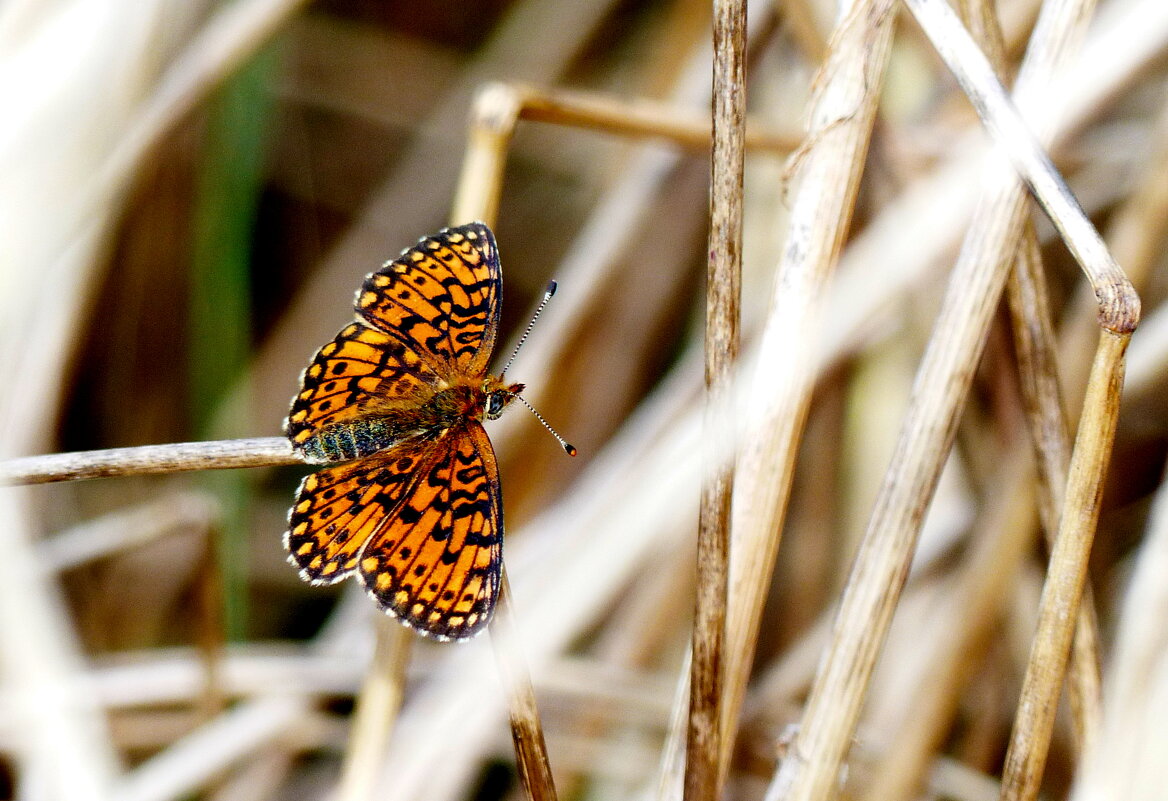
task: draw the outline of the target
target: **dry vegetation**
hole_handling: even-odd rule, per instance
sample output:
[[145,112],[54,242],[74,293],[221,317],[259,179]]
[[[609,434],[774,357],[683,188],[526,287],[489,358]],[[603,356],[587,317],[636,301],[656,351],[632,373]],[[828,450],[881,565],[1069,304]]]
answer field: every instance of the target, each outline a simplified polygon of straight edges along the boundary
[[[711,103],[711,4],[687,0],[454,2],[347,0],[8,1],[0,15],[0,458],[217,439],[222,445],[0,464],[5,479],[127,475],[0,490],[0,797],[36,799],[419,799],[565,798],[814,799],[1155,799],[1168,783],[1168,500],[1157,499],[1166,450],[1163,246],[1168,229],[1168,5],[1161,0],[954,0],[977,48],[964,48],[941,0],[861,0],[843,21],[826,0],[752,1],[743,52],[727,51],[720,86],[732,85],[734,56],[746,60],[745,192],[736,191],[734,105]],[[475,217],[494,224],[505,270],[504,331],[516,332],[550,276],[561,289],[508,375],[581,452],[574,461],[521,409],[492,425],[507,503],[507,566],[513,597],[487,635],[461,647],[423,641],[380,616],[355,586],[311,588],[284,562],[280,534],[301,467],[276,437],[305,359],[343,324],[360,278],[418,236]],[[734,258],[706,276],[707,254],[737,249],[736,201],[742,201],[741,360],[707,363],[738,430],[702,398],[705,296],[726,299]],[[699,498],[715,524],[728,496],[701,487],[735,456],[728,578],[722,584],[716,524],[698,542]],[[1087,214],[1078,218],[977,61],[983,51]],[[687,736],[694,597],[702,598],[694,674],[708,693]],[[1033,202],[990,144],[1009,152],[1043,197]],[[1135,308],[1116,262],[1141,294],[1144,322],[1126,349]],[[714,105],[723,160],[711,186],[709,124]],[[727,25],[737,3],[712,4]]]

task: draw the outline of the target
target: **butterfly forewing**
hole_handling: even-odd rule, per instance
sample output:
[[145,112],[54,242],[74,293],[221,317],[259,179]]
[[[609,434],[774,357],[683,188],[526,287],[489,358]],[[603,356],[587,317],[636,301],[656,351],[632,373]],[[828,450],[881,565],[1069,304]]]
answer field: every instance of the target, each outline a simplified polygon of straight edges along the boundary
[[501,271],[494,237],[485,225],[474,223],[443,231],[424,239],[378,271],[369,275],[356,298],[357,316],[373,326],[403,340],[430,361],[436,371],[478,377],[485,375],[495,340],[501,295]]
[[359,417],[364,406],[375,400],[382,402],[390,398],[411,399],[424,386],[433,385],[439,378],[414,348],[385,333],[356,322],[347,326],[329,343],[320,349],[302,376],[301,389],[294,401],[284,431],[297,448],[324,426]]

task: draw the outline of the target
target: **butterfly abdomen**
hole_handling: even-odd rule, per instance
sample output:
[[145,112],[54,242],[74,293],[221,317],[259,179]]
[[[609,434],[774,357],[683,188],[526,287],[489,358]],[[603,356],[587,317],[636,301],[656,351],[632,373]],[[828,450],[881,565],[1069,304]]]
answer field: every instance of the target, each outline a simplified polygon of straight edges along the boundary
[[364,416],[323,426],[306,439],[298,447],[305,461],[312,463],[332,463],[364,458],[393,447],[410,438],[432,438],[468,419],[483,419],[485,412],[487,396],[480,387],[468,384],[450,386],[435,393],[414,408],[393,404],[381,407],[375,402],[371,403]]
[[329,425],[321,429],[299,446],[305,461],[311,463],[326,463],[347,461],[367,457],[394,446],[410,436],[419,433],[417,426],[405,426],[402,421],[387,417],[371,417]]

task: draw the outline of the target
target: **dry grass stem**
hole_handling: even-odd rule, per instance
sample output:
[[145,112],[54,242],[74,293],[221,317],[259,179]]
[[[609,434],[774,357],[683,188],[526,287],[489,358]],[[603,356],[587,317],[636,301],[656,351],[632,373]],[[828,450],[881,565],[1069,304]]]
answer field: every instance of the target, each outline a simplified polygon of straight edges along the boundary
[[[1022,229],[1024,195],[1018,181],[1000,164],[991,163],[988,190],[980,202],[948,286],[938,320],[919,369],[913,391],[891,462],[840,602],[833,641],[815,679],[791,757],[783,762],[768,792],[768,801],[823,798],[830,793],[851,740],[875,662],[888,630],[918,540],[921,522],[955,435],[959,411],[964,401]],[[1036,90],[1065,55],[1065,49],[1085,19],[1080,9],[1058,4],[1046,6],[1018,80],[1020,95]],[[987,77],[997,83],[991,69]]]
[[[1039,495],[1039,511],[1048,546],[1053,549],[1065,500],[1066,478],[1070,470],[1071,446],[1059,384],[1053,326],[1043,278],[1039,272],[1040,259],[1032,237],[1026,237],[1009,284],[1009,298],[1025,404],[1038,459],[1042,490]],[[1097,735],[1101,715],[1100,640],[1091,589],[1088,583],[1084,593],[1084,602],[1078,611],[1078,632],[1075,638],[1071,658],[1069,696],[1080,748],[1089,748]]]
[[501,579],[500,594],[495,618],[491,626],[491,643],[509,701],[511,730],[519,778],[530,801],[556,801],[557,795],[550,765],[542,724],[536,702],[534,689],[521,648],[521,641],[512,606],[510,586],[505,569]]
[[[479,89],[475,96],[470,116],[470,131],[451,217],[452,225],[476,219],[496,220],[510,140],[520,119],[598,131],[619,136],[662,138],[678,145],[699,148],[710,147],[710,126],[703,117],[672,105],[643,99],[622,99],[570,90],[491,82]],[[757,122],[747,123],[745,145],[748,149],[786,153],[798,146],[793,138],[767,129]]]
[[375,622],[376,640],[374,653],[356,703],[349,743],[342,766],[341,778],[337,793],[338,801],[367,801],[372,798],[378,768],[403,699],[407,668],[414,634],[394,620],[380,615]]
[[1089,555],[1099,513],[1099,505],[1116,429],[1124,369],[1124,354],[1131,336],[1103,330],[1090,378],[1067,481],[1066,498],[1041,600],[1040,615],[1004,768],[1001,798],[1005,801],[1033,801],[1037,796],[1043,772],[1059,696],[1078,617],[1076,613],[1085,587]]
[[725,443],[735,439],[731,410],[733,367],[738,355],[742,259],[746,100],[745,72],[746,44],[746,0],[716,0],[714,5],[713,134],[704,354],[706,393],[703,432],[703,474],[699,512],[696,560],[697,586],[691,654],[689,721],[687,730],[684,798],[688,801],[713,801],[720,795],[721,719],[724,693],[723,656],[725,641],[733,466],[724,456]]
[[[523,119],[598,131],[620,136],[661,138],[681,146],[704,149],[711,147],[711,128],[707,117],[686,109],[644,98],[616,98],[611,96],[555,88],[543,89],[520,85],[507,87],[521,98],[519,116]],[[745,115],[744,147],[749,150],[769,151],[780,154],[788,153],[798,147],[799,141],[792,135],[775,130],[763,121]],[[745,35],[745,20],[741,27]]]
[[977,665],[976,654],[983,652],[1001,609],[1005,592],[1033,541],[1034,525],[1033,463],[1022,447],[1016,447],[1006,456],[1007,462],[1000,470],[1000,486],[1008,495],[986,511],[985,519],[978,522],[972,535],[973,544],[950,597],[944,601],[953,611],[953,625],[944,631],[931,664],[930,679],[913,698],[911,712],[888,745],[886,757],[865,793],[871,801],[905,801],[913,797],[922,785],[935,752],[951,724],[962,688]]
[[[1023,400],[1041,480],[1037,503],[1047,544],[1052,547],[1058,528],[1071,452],[1070,437],[1060,390],[1053,320],[1042,269],[1042,259],[1034,226],[1029,224],[1024,228],[1015,266],[1008,279],[1007,293]],[[1089,587],[1079,613],[1079,630],[1072,655],[1069,690],[1075,732],[1080,748],[1091,742],[1098,728],[1100,697],[1100,668],[1098,627]],[[978,2],[964,14],[998,75],[1007,74],[1002,38],[994,7],[990,3]],[[1008,485],[1005,491],[1015,497],[1023,488]]]
[[796,185],[792,193],[787,243],[783,246],[766,325],[762,334],[747,420],[758,435],[743,443],[734,498],[725,674],[727,682],[723,721],[723,765],[727,765],[756,639],[790,489],[796,452],[815,377],[813,348],[791,347],[794,342],[816,340],[823,325],[820,317],[824,291],[848,227],[876,107],[877,90],[889,50],[892,24],[892,2],[859,3],[848,12],[833,39],[834,46],[818,76],[810,110],[807,144],[793,163]]
[[0,485],[32,484],[120,476],[173,473],[183,471],[300,464],[302,460],[294,454],[286,437],[244,439],[182,443],[57,454],[11,459],[0,462]]
[[905,0],[939,53],[943,57],[1000,147],[1007,153],[1090,280],[1098,302],[1100,325],[1118,333],[1131,333],[1139,321],[1139,299],[1128,280],[1041,145],[1007,95],[988,60],[974,42],[949,5],[943,0]]

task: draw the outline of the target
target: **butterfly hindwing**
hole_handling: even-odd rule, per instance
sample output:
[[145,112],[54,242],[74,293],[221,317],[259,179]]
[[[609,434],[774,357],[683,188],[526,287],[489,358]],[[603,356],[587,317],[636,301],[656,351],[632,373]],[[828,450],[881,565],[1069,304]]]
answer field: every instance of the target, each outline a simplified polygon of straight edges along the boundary
[[485,375],[494,344],[501,301],[501,271],[496,243],[490,230],[480,222],[444,230],[421,241],[367,277],[354,304],[359,318],[399,339],[439,373],[477,377]]
[[425,465],[386,525],[370,540],[359,560],[359,572],[369,592],[383,608],[412,627],[442,639],[463,639],[474,635],[486,625],[492,615],[499,590],[502,549],[502,510],[498,473],[493,450],[482,425],[472,420],[448,432],[433,444],[437,454],[423,459]]
[[290,561],[300,569],[305,579],[317,584],[331,584],[353,573],[357,568],[357,561],[364,547],[393,516],[405,498],[410,495],[413,484],[436,453],[431,443],[404,444],[390,451],[360,460],[322,469],[308,476],[302,481],[289,517],[289,528],[284,538]]

